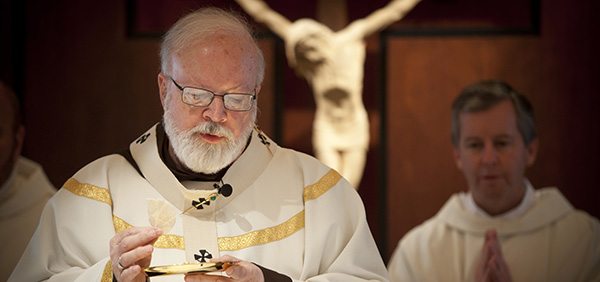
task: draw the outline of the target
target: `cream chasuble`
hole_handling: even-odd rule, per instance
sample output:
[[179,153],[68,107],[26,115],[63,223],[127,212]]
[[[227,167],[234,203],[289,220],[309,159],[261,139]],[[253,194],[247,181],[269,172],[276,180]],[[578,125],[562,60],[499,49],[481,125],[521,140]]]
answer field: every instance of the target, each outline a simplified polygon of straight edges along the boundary
[[480,216],[467,212],[457,194],[453,195],[435,216],[408,232],[399,243],[388,266],[392,281],[455,281],[465,282],[474,281],[475,270],[483,247],[485,230],[496,228],[504,257],[514,282],[579,282],[600,281],[600,225],[598,220],[581,211],[575,210],[556,188],[546,188],[535,191],[536,203],[518,218],[498,219]]
[[[336,172],[308,155],[280,147],[258,131],[253,132],[250,143],[244,152],[227,171],[221,182],[178,181],[161,160],[158,153],[156,135],[157,125],[130,144],[130,152],[140,172],[121,155],[113,154],[94,161],[76,173],[46,206],[38,229],[9,281],[112,281],[112,271],[109,258],[109,241],[115,234],[133,226],[150,226],[157,213],[173,226],[155,242],[151,266],[201,262],[228,254],[289,276],[295,281],[388,281],[388,275],[367,224],[363,205],[356,191]],[[183,281],[183,275],[151,277],[151,281]],[[218,187],[226,183],[233,187],[233,193],[228,197],[219,194]],[[175,216],[174,222],[168,221],[169,213]]]

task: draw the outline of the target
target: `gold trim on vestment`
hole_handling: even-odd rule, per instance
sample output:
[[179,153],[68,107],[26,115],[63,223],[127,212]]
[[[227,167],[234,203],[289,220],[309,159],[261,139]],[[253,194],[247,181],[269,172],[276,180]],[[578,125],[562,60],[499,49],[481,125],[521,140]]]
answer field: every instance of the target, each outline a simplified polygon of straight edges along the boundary
[[326,192],[336,184],[342,177],[336,170],[332,169],[327,173],[321,179],[314,184],[305,187],[304,192],[304,202],[306,202],[317,198]]
[[164,235],[161,235],[158,239],[154,245],[154,246],[158,248],[171,249],[176,249],[185,250],[185,242],[183,236],[174,235],[168,234]]
[[[167,234],[160,236],[156,242],[155,241],[154,247],[158,248],[169,249],[176,249],[185,250],[185,246],[184,239],[182,236]],[[115,227],[115,233],[119,233],[134,226],[129,224],[117,216],[113,215],[113,223]]]
[[109,190],[105,188],[103,188],[89,184],[84,184],[80,182],[73,178],[69,178],[62,187],[68,190],[74,194],[85,197],[102,202],[108,204],[112,207],[112,202]]
[[[222,237],[217,239],[220,251],[233,251],[264,244],[280,240],[290,236],[305,227],[305,212],[302,210],[284,223],[268,228],[263,229],[232,237]],[[89,184],[83,184],[72,178],[65,183],[64,187],[75,194],[106,203],[112,206],[111,198],[108,189],[102,188]],[[335,185],[342,177],[337,171],[332,169],[315,183],[304,188],[304,202],[316,199]],[[173,235],[166,234],[159,237],[153,247],[185,250],[185,242],[183,236]],[[120,218],[113,215],[113,222],[116,234],[132,227],[132,226]]]
[[[304,211],[302,211],[297,214],[287,221],[279,225],[273,227],[255,231],[234,237],[222,237],[217,239],[220,251],[233,251],[253,246],[265,244],[283,239],[304,228]],[[167,248],[185,250],[185,244],[183,236],[173,235],[161,235],[153,246],[157,248]],[[132,226],[116,216],[113,216],[113,220],[115,227],[115,232],[118,233],[132,227]]]
[[123,231],[132,227],[133,226],[129,224],[120,218],[114,215],[113,216],[113,223],[115,231],[117,234]]
[[283,239],[304,228],[304,224],[305,214],[303,210],[282,224],[272,227],[247,233],[239,236],[231,237],[224,237],[218,238],[219,250],[222,251],[234,251],[249,247],[265,244]]
[[[112,207],[112,200],[108,189],[99,187],[89,184],[85,184],[78,182],[75,178],[70,178],[64,185],[63,187],[75,194],[108,204]],[[158,239],[154,246],[158,248],[168,248],[185,250],[183,237],[175,235],[161,235]],[[115,233],[119,233],[133,226],[113,214],[113,222]],[[112,276],[112,269],[111,274]]]
[[107,264],[106,264],[101,278],[101,282],[113,282],[113,276],[112,265],[111,260],[108,260]]
[[[303,210],[287,221],[279,225],[233,237],[224,237],[218,238],[219,251],[232,251],[254,246],[261,245],[280,240],[290,236],[305,227],[305,212]],[[315,183],[304,188],[304,202],[316,199],[335,185],[342,177],[337,171],[332,169]]]

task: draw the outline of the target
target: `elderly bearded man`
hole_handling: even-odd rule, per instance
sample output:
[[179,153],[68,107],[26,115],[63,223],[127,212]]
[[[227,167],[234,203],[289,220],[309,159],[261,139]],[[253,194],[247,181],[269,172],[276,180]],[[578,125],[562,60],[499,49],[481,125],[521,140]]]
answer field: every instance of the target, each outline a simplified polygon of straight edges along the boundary
[[[279,146],[265,136],[255,125],[257,95],[260,91],[264,70],[262,54],[243,21],[236,15],[214,8],[205,8],[183,17],[166,33],[161,46],[161,71],[157,78],[164,112],[163,124],[157,124],[132,143],[126,152],[103,157],[86,166],[69,179],[46,207],[36,234],[9,281],[112,281],[145,281],[147,267],[190,263],[227,262],[226,281],[388,281],[387,272],[368,227],[363,206],[358,194],[338,173],[311,157]],[[186,281],[215,281],[223,276],[197,274],[185,276]],[[152,281],[181,281],[185,278],[181,274],[155,277]]]

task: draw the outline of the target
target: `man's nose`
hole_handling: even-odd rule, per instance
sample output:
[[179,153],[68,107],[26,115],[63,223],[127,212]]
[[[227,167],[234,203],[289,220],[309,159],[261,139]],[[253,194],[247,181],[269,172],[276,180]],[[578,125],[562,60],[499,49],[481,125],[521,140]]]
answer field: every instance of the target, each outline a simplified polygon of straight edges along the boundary
[[214,96],[213,100],[210,105],[209,104],[203,112],[203,117],[210,120],[214,122],[225,122],[227,119],[227,113],[223,103],[224,101],[222,96]]
[[495,146],[489,145],[485,145],[482,158],[483,158],[483,163],[486,164],[493,165],[497,164],[498,158],[498,154],[496,148],[493,147]]

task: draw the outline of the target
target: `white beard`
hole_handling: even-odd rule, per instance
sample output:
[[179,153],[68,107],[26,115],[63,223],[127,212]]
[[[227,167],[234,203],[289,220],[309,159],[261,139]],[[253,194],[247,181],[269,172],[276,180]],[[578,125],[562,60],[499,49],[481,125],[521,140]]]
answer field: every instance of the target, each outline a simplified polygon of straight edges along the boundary
[[[249,137],[254,127],[256,116],[256,109],[253,108],[254,116],[251,120],[242,130],[238,138],[235,138],[232,132],[218,123],[214,122],[208,121],[196,126],[188,131],[181,131],[176,125],[169,109],[165,110],[163,117],[164,128],[167,135],[174,150],[176,157],[188,168],[197,173],[214,174],[231,164],[242,152],[245,148]],[[214,144],[203,141],[199,136],[200,133],[211,134],[223,137],[220,143]]]

